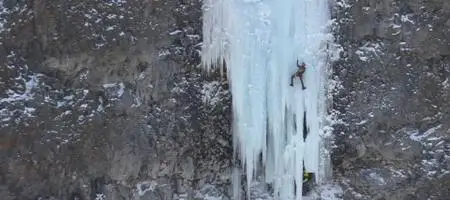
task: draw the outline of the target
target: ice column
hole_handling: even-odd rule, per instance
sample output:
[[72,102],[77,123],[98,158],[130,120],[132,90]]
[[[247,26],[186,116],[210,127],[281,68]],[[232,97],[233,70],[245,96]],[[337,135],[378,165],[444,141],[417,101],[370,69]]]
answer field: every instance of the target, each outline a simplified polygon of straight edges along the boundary
[[[226,63],[231,87],[233,110],[233,131],[235,150],[238,152],[247,176],[248,189],[258,170],[262,169],[266,182],[273,184],[274,194],[278,200],[301,199],[303,167],[319,176],[317,180],[321,180],[320,158],[322,123],[324,113],[325,89],[326,80],[324,71],[327,66],[327,57],[325,50],[329,37],[327,26],[329,19],[327,0],[204,0],[204,11],[202,63],[208,70],[215,66],[221,67],[223,59]],[[296,70],[297,59],[307,64],[307,70],[304,76],[306,90],[302,90],[298,78],[294,87],[289,87],[290,77]],[[306,141],[303,136],[304,116],[305,111],[308,134]]]

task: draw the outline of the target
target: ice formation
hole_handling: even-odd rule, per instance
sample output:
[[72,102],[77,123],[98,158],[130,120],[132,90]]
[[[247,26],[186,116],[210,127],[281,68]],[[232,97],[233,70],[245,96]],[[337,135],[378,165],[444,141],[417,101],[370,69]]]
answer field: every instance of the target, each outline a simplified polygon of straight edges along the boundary
[[[330,39],[329,28],[329,9],[326,0],[203,0],[203,38],[202,61],[207,70],[217,67],[222,68],[225,62],[231,87],[233,110],[233,130],[235,149],[239,156],[246,171],[247,187],[249,187],[257,174],[262,171],[266,182],[273,184],[275,198],[283,200],[302,199],[302,189],[303,165],[307,171],[316,173],[316,181],[321,182],[325,177],[324,162],[321,158],[321,135],[323,131],[323,120],[325,105],[326,68],[328,64],[326,49]],[[307,67],[304,79],[306,90],[301,90],[300,81],[296,78],[294,87],[289,86],[290,77],[296,70],[297,59],[306,63]],[[308,135],[304,140],[304,121]]]

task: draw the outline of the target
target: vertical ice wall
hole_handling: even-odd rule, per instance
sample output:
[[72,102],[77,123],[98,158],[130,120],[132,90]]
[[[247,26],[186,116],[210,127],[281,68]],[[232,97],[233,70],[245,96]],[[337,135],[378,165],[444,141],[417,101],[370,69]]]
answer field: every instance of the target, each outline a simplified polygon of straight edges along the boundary
[[[317,180],[321,181],[324,173],[321,169],[320,152],[322,125],[322,117],[324,113],[325,89],[325,70],[327,62],[325,50],[329,37],[327,26],[329,21],[327,0],[204,0],[204,13],[202,61],[205,67],[221,66],[221,61],[225,60],[232,93],[233,115],[233,130],[235,149],[238,153],[246,171],[248,188],[256,173],[262,167],[266,181],[273,184],[274,194],[278,200],[301,199],[303,168],[316,174]],[[290,77],[296,70],[297,59],[308,64],[304,79],[306,90],[302,90],[298,78],[295,82],[295,87],[289,87]],[[303,138],[304,116],[306,111],[307,139]]]

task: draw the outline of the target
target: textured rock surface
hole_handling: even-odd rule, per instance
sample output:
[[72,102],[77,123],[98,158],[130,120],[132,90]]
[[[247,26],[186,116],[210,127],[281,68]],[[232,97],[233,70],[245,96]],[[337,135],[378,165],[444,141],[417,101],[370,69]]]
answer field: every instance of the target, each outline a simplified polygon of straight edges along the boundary
[[[231,150],[229,130],[229,95],[223,83],[209,80],[190,68],[198,63],[198,49],[201,38],[200,5],[197,0],[76,0],[4,0],[0,7],[0,194],[4,200],[25,199],[152,199],[205,199],[209,197],[228,199]],[[335,30],[337,41],[345,51],[341,53],[341,60],[334,65],[334,77],[343,87],[334,96],[334,108],[340,121],[334,127],[336,138],[333,161],[336,176],[344,190],[344,199],[390,199],[397,200],[448,199],[450,189],[449,156],[450,67],[449,63],[450,43],[450,6],[447,0],[418,1],[370,0],[338,0],[333,15],[337,18]]]
[[448,199],[450,188],[448,182],[450,175],[450,127],[448,121],[450,117],[450,91],[449,87],[450,69],[450,28],[448,22],[450,15],[450,2],[445,0],[421,1],[398,1],[392,0],[370,1],[336,1],[336,38],[344,50],[341,54],[341,60],[334,65],[334,78],[340,81],[343,87],[334,97],[334,108],[339,112],[338,117],[343,120],[335,125],[336,147],[333,157],[334,170],[344,189],[344,199],[390,199],[395,200],[406,199]]
[[227,177],[231,151],[229,128],[229,96],[221,82],[207,81],[198,71],[191,69],[198,61],[198,50],[201,37],[200,5],[198,1],[174,0],[157,1],[153,0],[109,0],[63,0],[59,1],[37,0],[20,1],[14,0],[5,0],[1,6],[0,57],[0,180],[0,196],[4,199],[79,199],[129,199],[152,200],[202,197],[201,191],[212,187],[220,196],[230,183]]

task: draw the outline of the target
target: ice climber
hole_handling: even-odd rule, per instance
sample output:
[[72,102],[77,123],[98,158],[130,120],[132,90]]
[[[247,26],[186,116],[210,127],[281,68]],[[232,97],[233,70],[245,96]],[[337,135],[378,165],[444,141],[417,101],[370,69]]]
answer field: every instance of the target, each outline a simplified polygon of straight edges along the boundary
[[308,194],[312,189],[314,184],[314,174],[306,171],[305,167],[303,165],[303,180],[302,195],[304,196]]
[[300,65],[298,60],[297,59],[297,65],[298,69],[291,77],[291,81],[290,86],[293,86],[293,82],[295,77],[299,77],[300,80],[302,85],[302,89],[304,90],[306,89],[304,85],[303,79],[303,75],[306,69],[306,65],[303,61]]

